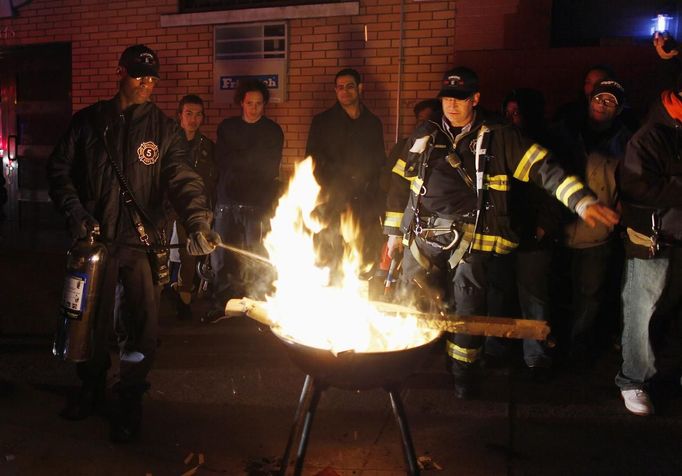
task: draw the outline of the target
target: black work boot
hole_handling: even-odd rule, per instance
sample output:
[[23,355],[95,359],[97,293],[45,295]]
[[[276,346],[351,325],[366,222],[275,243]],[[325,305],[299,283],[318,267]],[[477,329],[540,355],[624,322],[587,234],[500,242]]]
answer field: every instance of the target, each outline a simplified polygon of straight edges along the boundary
[[466,400],[474,399],[480,396],[480,383],[479,368],[478,364],[463,364],[453,359],[451,363],[451,370],[454,380],[454,394],[457,399]]
[[94,413],[102,415],[106,414],[106,375],[84,380],[80,388],[67,397],[67,402],[65,406],[59,414],[62,418],[72,421],[77,421],[85,419]]
[[191,305],[184,303],[179,296],[176,305],[177,319],[184,321],[192,319],[192,312]]
[[171,286],[174,292],[174,298],[177,315],[178,320],[192,320],[192,313],[191,306],[190,302],[186,302],[183,299],[183,295],[188,296],[191,302],[191,293],[193,290],[188,291],[184,288],[177,286],[177,283],[173,283]]
[[465,400],[469,400],[474,399],[480,396],[480,384],[477,377],[470,376],[454,376],[454,391],[456,399]]
[[117,389],[118,399],[116,409],[112,413],[110,423],[110,438],[113,443],[129,443],[137,437],[140,431],[142,415],[142,400],[143,394],[149,389],[149,384],[146,383]]

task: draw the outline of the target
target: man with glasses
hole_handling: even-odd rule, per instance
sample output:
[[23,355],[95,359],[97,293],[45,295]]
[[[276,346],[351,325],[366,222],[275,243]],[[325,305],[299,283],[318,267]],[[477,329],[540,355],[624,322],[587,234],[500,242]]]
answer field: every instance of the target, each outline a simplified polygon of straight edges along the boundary
[[[188,233],[187,248],[191,255],[209,254],[220,240],[210,229],[211,215],[202,180],[188,163],[186,140],[180,136],[178,125],[151,102],[151,95],[158,80],[158,57],[154,51],[143,45],[133,45],[124,51],[117,66],[118,92],[112,99],[101,101],[76,113],[66,133],[56,146],[47,163],[50,196],[56,207],[65,215],[74,239],[81,239],[98,230],[98,240],[106,245],[109,254],[103,271],[93,330],[94,349],[89,360],[77,363],[77,372],[82,382],[81,390],[69,399],[61,415],[68,420],[82,420],[95,411],[103,412],[107,371],[111,365],[107,337],[115,328],[120,350],[119,380],[114,388],[118,396],[116,409],[111,412],[111,440],[118,443],[128,442],[138,434],[141,422],[141,398],[149,386],[146,378],[154,360],[158,336],[158,315],[162,276],[157,267],[158,250],[167,249],[165,204],[168,197]],[[127,185],[121,185],[120,174]]]
[[322,237],[332,268],[340,257],[331,249],[339,249],[337,239],[337,224],[340,214],[348,207],[359,222],[365,241],[363,248],[364,256],[367,262],[374,262],[378,257],[381,240],[380,216],[383,210],[379,184],[382,168],[386,160],[382,124],[380,119],[371,112],[361,100],[364,86],[358,71],[349,68],[339,71],[335,77],[336,104],[331,108],[313,117],[309,131],[305,155],[313,157],[315,165],[315,175],[327,200],[321,209],[324,216],[332,223],[328,236]]
[[[406,244],[398,293],[402,300],[436,312],[449,308],[460,315],[486,315],[489,310],[486,301],[487,275],[492,255],[511,253],[518,245],[518,225],[515,215],[524,211],[511,209],[509,199],[513,179],[525,182],[532,181],[548,190],[592,226],[599,222],[612,225],[618,221],[618,214],[599,202],[577,177],[569,176],[551,157],[545,148],[524,137],[518,129],[488,116],[477,107],[480,100],[477,74],[468,68],[458,67],[445,73],[438,97],[442,101],[443,117],[424,122],[410,137],[400,160],[396,163],[389,192],[384,230],[389,236],[389,255],[394,256]],[[455,380],[455,397],[470,398],[477,393],[477,370],[484,340],[482,336],[450,334],[447,340],[448,363]]]
[[[617,256],[621,245],[613,227],[600,225],[591,228],[574,216],[566,217],[563,230],[563,247],[558,250],[570,278],[570,318],[564,320],[570,323],[565,336],[558,334],[567,344],[569,363],[578,370],[586,370],[591,367],[600,350],[610,344],[609,340],[617,334],[619,317],[617,299],[620,277],[617,271],[622,258]],[[620,119],[625,97],[625,90],[618,81],[608,79],[597,82],[589,96],[587,120],[579,126],[566,121],[558,127],[555,150],[565,170],[581,178],[596,195],[601,202],[614,207],[617,201],[617,193],[615,173],[617,165],[625,155],[626,145],[632,134]],[[609,299],[608,289],[613,290],[613,298]],[[616,279],[609,287],[609,279]]]

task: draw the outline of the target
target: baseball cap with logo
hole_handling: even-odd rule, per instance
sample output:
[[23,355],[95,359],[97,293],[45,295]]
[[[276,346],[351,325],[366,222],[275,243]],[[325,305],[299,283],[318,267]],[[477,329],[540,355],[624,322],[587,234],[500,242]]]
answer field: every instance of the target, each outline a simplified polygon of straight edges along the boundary
[[450,97],[458,99],[466,99],[474,93],[479,91],[478,81],[478,77],[475,72],[468,68],[464,67],[457,67],[446,72],[443,77],[440,91],[437,97]]
[[612,80],[602,80],[594,86],[594,88],[591,94],[591,99],[601,94],[606,94],[611,95],[616,102],[618,106],[622,105],[625,98],[625,91],[622,85],[616,81]]
[[158,72],[159,68],[158,56],[153,50],[142,44],[138,44],[126,48],[122,54],[119,61],[119,65],[124,67],[130,77],[136,78],[148,76],[159,78]]

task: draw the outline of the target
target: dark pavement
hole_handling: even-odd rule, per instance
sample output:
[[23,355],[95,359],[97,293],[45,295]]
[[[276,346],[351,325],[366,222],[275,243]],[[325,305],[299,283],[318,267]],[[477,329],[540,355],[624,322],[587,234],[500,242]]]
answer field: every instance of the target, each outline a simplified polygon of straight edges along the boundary
[[[243,316],[213,324],[201,324],[196,317],[207,303],[197,303],[195,320],[176,321],[169,303],[165,301],[161,319],[161,344],[156,365],[150,376],[152,386],[144,401],[144,424],[139,440],[123,447],[109,443],[106,419],[96,416],[81,422],[67,422],[58,417],[67,392],[78,385],[71,366],[51,356],[51,336],[62,283],[63,254],[57,251],[37,253],[18,249],[0,252],[0,379],[9,380],[13,388],[0,399],[0,476],[29,475],[265,475],[284,450],[305,375],[290,362],[282,344],[269,332]],[[531,383],[522,368],[489,370],[480,401],[455,401],[441,348],[435,348],[419,372],[408,379],[402,392],[417,455],[428,457],[439,469],[424,470],[424,475],[682,475],[682,409],[678,375],[671,373],[666,394],[657,400],[657,415],[648,419],[628,414],[612,381],[620,359],[615,352],[604,356],[592,372],[581,374],[560,371],[549,384]],[[304,475],[383,476],[406,474],[400,439],[386,392],[381,389],[359,392],[330,389],[324,392],[312,429]]]

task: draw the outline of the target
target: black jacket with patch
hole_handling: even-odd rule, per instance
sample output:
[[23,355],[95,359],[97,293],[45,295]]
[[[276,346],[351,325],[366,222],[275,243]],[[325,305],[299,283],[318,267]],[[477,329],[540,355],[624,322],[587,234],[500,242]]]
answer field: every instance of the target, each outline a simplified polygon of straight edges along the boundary
[[[75,114],[66,133],[57,144],[48,161],[47,170],[50,196],[56,207],[68,217],[82,207],[100,223],[101,237],[106,240],[140,245],[140,241],[133,229],[127,208],[122,202],[119,182],[108,158],[105,142],[121,169],[136,200],[145,211],[152,223],[143,223],[160,231],[166,228],[167,217],[163,207],[166,195],[188,231],[208,231],[211,216],[201,178],[191,167],[187,158],[187,143],[178,132],[179,126],[151,102],[128,107],[124,112],[119,109],[119,96],[109,100],[97,102]],[[155,242],[158,235],[148,229],[150,235]]]

